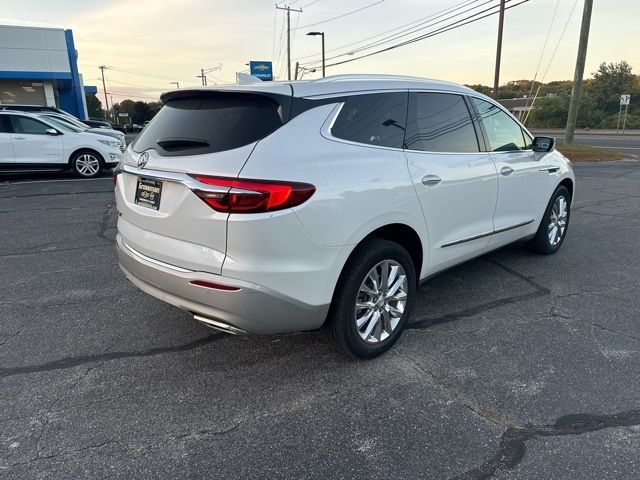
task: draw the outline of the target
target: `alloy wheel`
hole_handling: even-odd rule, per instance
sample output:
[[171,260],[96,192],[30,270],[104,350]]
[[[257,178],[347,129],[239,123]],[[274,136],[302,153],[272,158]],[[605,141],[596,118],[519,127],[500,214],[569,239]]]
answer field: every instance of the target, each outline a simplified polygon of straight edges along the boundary
[[100,164],[99,159],[95,156],[91,154],[82,154],[77,158],[75,163],[76,169],[80,175],[89,177],[97,174],[100,168]]
[[388,338],[397,327],[403,315],[407,302],[408,282],[406,272],[399,263],[393,260],[383,260],[373,267],[366,275],[357,294],[355,308],[355,319],[356,329],[360,337],[367,343],[378,343]]
[[559,244],[563,237],[566,229],[568,212],[567,207],[567,201],[564,196],[560,195],[555,201],[550,214],[550,222],[548,228],[548,234],[549,242],[553,247]]

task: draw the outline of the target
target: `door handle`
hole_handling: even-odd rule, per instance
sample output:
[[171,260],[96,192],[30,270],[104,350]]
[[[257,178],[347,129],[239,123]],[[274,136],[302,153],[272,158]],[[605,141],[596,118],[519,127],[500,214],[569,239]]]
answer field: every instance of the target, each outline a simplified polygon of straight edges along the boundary
[[514,170],[510,167],[508,166],[506,166],[502,168],[500,172],[503,176],[508,176],[513,173]]
[[23,136],[14,136],[13,139],[18,140],[24,140],[27,138]]
[[435,175],[426,175],[422,180],[423,185],[428,186],[434,186],[440,183],[441,182],[441,178]]

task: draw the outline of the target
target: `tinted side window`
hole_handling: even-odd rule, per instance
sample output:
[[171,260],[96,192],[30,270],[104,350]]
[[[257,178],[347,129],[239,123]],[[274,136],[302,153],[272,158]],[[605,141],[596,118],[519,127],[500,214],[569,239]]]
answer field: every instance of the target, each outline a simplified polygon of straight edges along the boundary
[[380,146],[399,148],[403,147],[407,106],[407,93],[401,92],[397,93],[371,94],[357,95],[344,99],[344,104],[330,131],[335,137],[355,142]]
[[265,96],[235,93],[216,94],[174,99],[168,101],[138,137],[132,147],[137,153],[151,148],[155,149],[160,155],[167,156],[204,154],[234,149],[250,144],[267,136],[283,125],[279,110],[280,106],[276,101]]
[[417,92],[411,94],[410,104],[407,125],[406,148],[414,150],[437,152],[480,152],[477,136],[469,111],[463,97],[455,94]]
[[0,115],[0,133],[11,133],[12,130],[9,121],[9,117],[5,115]]
[[26,117],[15,115],[10,116],[14,133],[29,134],[35,134],[46,135],[46,129],[52,128],[39,121]]
[[491,151],[509,151],[526,149],[526,145],[521,127],[507,114],[501,109],[492,103],[473,97],[471,98],[477,108],[487,134]]

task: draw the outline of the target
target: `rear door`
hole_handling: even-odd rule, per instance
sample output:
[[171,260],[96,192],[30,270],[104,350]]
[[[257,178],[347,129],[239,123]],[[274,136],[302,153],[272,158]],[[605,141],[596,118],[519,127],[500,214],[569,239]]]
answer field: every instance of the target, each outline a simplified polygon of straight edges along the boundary
[[493,215],[495,207],[498,187],[496,170],[489,153],[481,151],[479,136],[471,116],[468,104],[462,95],[437,92],[412,92],[410,98],[405,143],[410,172],[424,213],[429,234],[431,271],[439,270],[476,255],[485,250],[493,230]]
[[499,191],[494,217],[495,235],[491,245],[505,244],[520,238],[534,230],[546,206],[546,197],[550,179],[543,156],[533,152],[530,138],[510,115],[497,105],[472,96],[472,102],[478,112],[491,155],[496,165]]
[[0,115],[0,166],[9,166],[15,164],[11,135],[11,126],[7,115]]
[[51,135],[46,132],[52,127],[36,119],[30,117],[19,115],[9,115],[13,133],[11,135],[13,147],[15,163],[27,165],[45,165],[49,164],[54,165],[60,165],[65,163],[62,135]]
[[166,104],[129,148],[123,158],[123,174],[118,175],[117,200],[120,213],[118,230],[126,244],[143,254],[176,266],[220,273],[226,252],[227,222],[229,214],[215,210],[196,195],[196,191],[225,195],[206,184],[206,177],[236,178],[258,141],[283,125],[282,104],[290,98],[241,92],[196,92],[181,92],[180,97],[167,99]]

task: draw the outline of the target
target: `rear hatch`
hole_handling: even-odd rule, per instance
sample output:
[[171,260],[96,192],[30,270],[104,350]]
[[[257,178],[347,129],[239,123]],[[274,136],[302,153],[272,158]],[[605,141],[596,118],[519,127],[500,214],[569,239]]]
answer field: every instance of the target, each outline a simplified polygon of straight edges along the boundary
[[284,124],[291,100],[289,85],[274,85],[257,91],[244,91],[233,87],[223,90],[182,90],[163,95],[165,105],[127,150],[123,158],[122,173],[118,175],[116,193],[119,212],[118,230],[124,242],[131,248],[149,257],[179,267],[219,274],[225,257],[228,213],[216,211],[195,193],[213,189],[196,177],[217,177],[236,178],[259,140],[267,136]]

